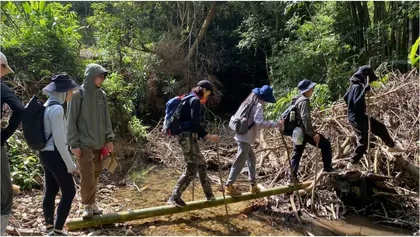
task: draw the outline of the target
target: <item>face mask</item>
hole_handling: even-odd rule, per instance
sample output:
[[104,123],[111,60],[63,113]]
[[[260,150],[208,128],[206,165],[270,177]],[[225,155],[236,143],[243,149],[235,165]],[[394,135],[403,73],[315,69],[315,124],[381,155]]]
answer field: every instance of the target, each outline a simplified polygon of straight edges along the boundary
[[201,105],[202,104],[205,104],[207,102],[208,98],[211,93],[211,91],[206,91],[203,96],[200,100]]

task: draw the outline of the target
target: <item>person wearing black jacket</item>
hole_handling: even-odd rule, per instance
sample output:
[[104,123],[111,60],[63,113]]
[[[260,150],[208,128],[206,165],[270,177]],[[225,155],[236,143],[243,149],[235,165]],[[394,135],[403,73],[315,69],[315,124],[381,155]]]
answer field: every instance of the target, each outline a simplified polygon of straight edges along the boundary
[[201,80],[191,92],[192,97],[188,99],[186,104],[181,109],[180,119],[181,131],[177,138],[183,151],[185,163],[185,169],[174,188],[171,196],[167,203],[180,207],[186,206],[186,204],[181,198],[182,194],[194,178],[198,172],[201,184],[207,200],[210,201],[214,200],[214,196],[208,176],[205,159],[199,149],[198,139],[206,138],[215,143],[219,142],[219,136],[210,134],[200,125],[201,115],[201,105],[205,103],[212,92],[212,84],[207,80]]
[[[356,73],[350,78],[350,86],[344,97],[344,99],[348,107],[348,120],[356,134],[357,140],[357,147],[355,150],[348,167],[355,167],[356,169],[358,163],[365,153],[366,153],[368,140],[368,117],[366,113],[366,107],[365,96],[368,91],[370,91],[370,84],[367,83],[367,78],[369,75],[370,82],[375,81],[378,79],[370,65],[364,65],[358,69]],[[374,118],[372,116],[370,120],[372,134],[381,138],[384,143],[389,147],[389,151],[392,152],[401,151],[401,148],[397,147],[393,139],[391,138],[385,125]]]
[[[24,108],[21,102],[5,83],[1,80],[1,109],[5,103],[11,108],[12,114],[10,118],[6,127],[2,126],[1,131],[1,224],[0,235],[3,235],[7,227],[12,207],[13,195],[12,182],[11,182],[9,162],[6,152],[4,147],[8,139],[11,137],[18,127],[22,119]],[[1,65],[0,74],[1,78],[6,75],[10,73],[14,73],[12,69],[9,67],[6,56],[0,51],[0,61]],[[3,122],[3,114],[1,119]]]

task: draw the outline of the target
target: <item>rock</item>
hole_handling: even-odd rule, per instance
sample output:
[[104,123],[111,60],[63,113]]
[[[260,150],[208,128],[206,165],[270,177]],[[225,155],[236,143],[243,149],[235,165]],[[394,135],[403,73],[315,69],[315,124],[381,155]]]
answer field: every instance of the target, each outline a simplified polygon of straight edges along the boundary
[[112,192],[108,189],[104,188],[99,191],[102,193],[108,193]]
[[102,233],[101,230],[96,230],[98,231],[91,232],[86,236],[98,236]]
[[134,236],[135,235],[133,231],[131,229],[128,229],[127,231],[126,229],[125,236]]
[[106,185],[106,188],[108,189],[112,189],[116,186],[112,185]]

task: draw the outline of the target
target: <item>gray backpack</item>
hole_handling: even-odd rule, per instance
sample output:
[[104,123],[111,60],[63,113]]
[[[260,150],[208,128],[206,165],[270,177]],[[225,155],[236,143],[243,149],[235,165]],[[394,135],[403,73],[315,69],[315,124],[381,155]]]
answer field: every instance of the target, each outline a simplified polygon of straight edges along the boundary
[[229,123],[229,127],[238,134],[245,134],[248,130],[252,128],[254,124],[254,122],[250,125],[248,125],[248,119],[251,111],[256,102],[254,102],[247,105],[248,106],[243,106],[241,105],[238,110],[231,118]]

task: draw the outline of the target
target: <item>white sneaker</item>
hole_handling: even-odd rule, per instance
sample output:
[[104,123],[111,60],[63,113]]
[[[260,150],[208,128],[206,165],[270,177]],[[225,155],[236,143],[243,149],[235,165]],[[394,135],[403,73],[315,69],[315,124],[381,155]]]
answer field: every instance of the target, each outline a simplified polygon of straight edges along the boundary
[[93,215],[101,215],[103,212],[103,210],[99,208],[96,204],[97,203],[95,203],[91,205],[93,213]]
[[92,205],[84,205],[84,211],[82,215],[82,218],[89,218],[93,217],[93,212]]

